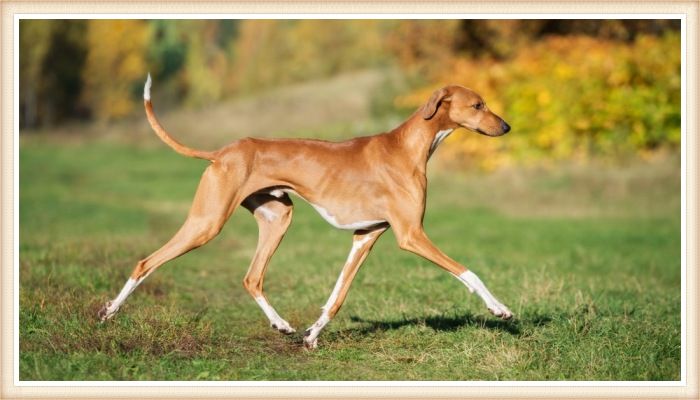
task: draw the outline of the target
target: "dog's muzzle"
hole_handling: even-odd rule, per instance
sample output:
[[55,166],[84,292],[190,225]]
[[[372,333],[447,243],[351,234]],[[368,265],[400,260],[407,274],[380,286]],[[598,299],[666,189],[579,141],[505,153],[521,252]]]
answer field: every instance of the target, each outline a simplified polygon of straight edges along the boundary
[[505,121],[501,121],[501,128],[503,132],[503,134],[505,134],[509,132],[511,128]]

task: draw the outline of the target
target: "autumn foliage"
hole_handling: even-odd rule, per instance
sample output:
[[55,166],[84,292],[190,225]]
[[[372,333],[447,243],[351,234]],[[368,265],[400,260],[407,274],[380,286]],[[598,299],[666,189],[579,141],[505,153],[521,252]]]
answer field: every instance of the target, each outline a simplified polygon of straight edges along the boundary
[[449,83],[463,84],[483,94],[490,108],[505,118],[513,128],[507,140],[493,140],[473,134],[453,134],[441,152],[462,163],[474,161],[485,168],[544,159],[583,159],[597,155],[643,154],[680,145],[680,28],[674,20],[379,20],[22,20],[20,24],[20,127],[45,128],[73,120],[113,121],[132,116],[140,109],[141,88],[147,71],[156,76],[162,107],[199,107],[234,96],[239,96],[299,82],[322,79],[353,70],[378,69],[389,71],[392,79],[402,81],[400,88],[370,95],[386,97],[376,102],[374,115],[413,111],[439,86]]
[[660,37],[641,35],[630,43],[596,39],[586,36],[550,37],[522,48],[510,60],[502,61],[456,57],[434,82],[408,95],[396,98],[397,106],[411,108],[420,105],[435,87],[449,82],[462,84],[476,90],[484,96],[490,108],[503,116],[514,129],[506,141],[496,141],[471,135],[453,135],[451,140],[455,145],[445,147],[451,157],[463,160],[478,160],[486,169],[515,161],[526,161],[544,158],[555,159],[583,159],[596,155],[615,155],[638,152],[644,155],[661,147],[680,146],[681,97],[680,92],[680,36],[676,33],[669,33]]

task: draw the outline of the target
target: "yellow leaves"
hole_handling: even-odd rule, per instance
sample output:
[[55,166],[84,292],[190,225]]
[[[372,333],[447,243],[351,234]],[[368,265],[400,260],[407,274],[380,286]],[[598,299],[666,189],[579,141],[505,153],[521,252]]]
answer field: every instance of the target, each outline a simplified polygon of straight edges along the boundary
[[543,90],[539,92],[537,97],[537,101],[540,106],[545,106],[549,105],[551,101],[551,97],[550,92],[546,90]]
[[455,58],[432,83],[396,100],[396,105],[417,107],[428,98],[432,90],[446,83],[457,83],[472,88],[484,96],[490,109],[504,118],[512,127],[512,132],[505,137],[490,141],[475,139],[473,134],[454,135],[441,152],[443,156],[476,164],[488,169],[516,161],[523,162],[546,159],[584,159],[594,155],[616,155],[623,151],[636,151],[640,153],[665,146],[677,146],[680,142],[680,36],[675,32],[660,37],[640,35],[634,42],[616,42],[581,36],[551,37],[521,48],[507,62],[484,59]]
[[128,115],[136,104],[133,94],[134,85],[142,81],[147,70],[145,63],[145,51],[149,33],[148,27],[145,21],[137,20],[89,20],[87,36],[87,57],[83,75],[84,82],[83,95],[83,100],[93,111],[97,119],[104,121]]
[[206,20],[198,20],[196,21],[187,21],[187,29],[192,33],[187,36],[186,42],[188,49],[185,59],[185,68],[182,76],[187,88],[187,104],[195,106],[214,102],[223,96],[225,79],[228,71],[228,62],[223,49],[211,45],[218,32],[218,21]]
[[563,63],[560,63],[555,66],[554,70],[555,76],[561,80],[566,80],[570,79],[574,77],[576,71],[572,67],[568,65]]
[[398,20],[394,29],[388,30],[387,41],[389,50],[393,52],[401,66],[425,74],[430,74],[437,69],[444,63],[448,62],[454,57],[454,46],[460,21],[456,20]]
[[342,71],[386,65],[391,54],[386,50],[391,47],[396,39],[395,29],[398,22],[389,20],[246,20],[240,23],[239,34],[235,44],[234,57],[232,70],[236,78],[236,90],[244,92],[256,89],[327,77]]

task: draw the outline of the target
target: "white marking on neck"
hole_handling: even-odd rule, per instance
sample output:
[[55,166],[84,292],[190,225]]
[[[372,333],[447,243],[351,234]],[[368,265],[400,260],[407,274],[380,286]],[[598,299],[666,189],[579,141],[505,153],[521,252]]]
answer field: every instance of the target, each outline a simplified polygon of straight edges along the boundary
[[454,129],[444,129],[446,130],[441,130],[437,132],[430,147],[429,152],[428,158],[431,158],[430,157],[442,141],[453,132]]

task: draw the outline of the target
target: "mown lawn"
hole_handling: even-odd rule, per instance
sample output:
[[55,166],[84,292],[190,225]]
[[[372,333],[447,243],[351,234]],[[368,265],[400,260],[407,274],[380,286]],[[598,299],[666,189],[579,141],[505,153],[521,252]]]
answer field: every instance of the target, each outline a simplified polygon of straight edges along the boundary
[[118,293],[137,261],[164,243],[182,222],[205,162],[180,157],[165,147],[147,147],[98,141],[61,141],[22,136],[20,154],[20,380],[680,380],[680,163],[675,155],[656,162],[514,170],[489,175],[465,173],[431,164],[431,181],[425,227],[434,242],[454,258],[472,268],[517,317],[508,323],[493,318],[476,296],[470,294],[460,282],[423,259],[398,249],[391,230],[381,238],[356,278],[345,305],[320,338],[317,352],[306,351],[301,344],[301,332],[317,319],[350,247],[350,233],[332,229],[304,202],[295,198],[295,220],[273,260],[265,282],[269,300],[299,333],[286,337],[274,331],[241,284],[257,240],[256,224],[244,209],[238,210],[213,242],[162,267],[138,288],[114,319],[100,325],[95,315],[102,303]]

